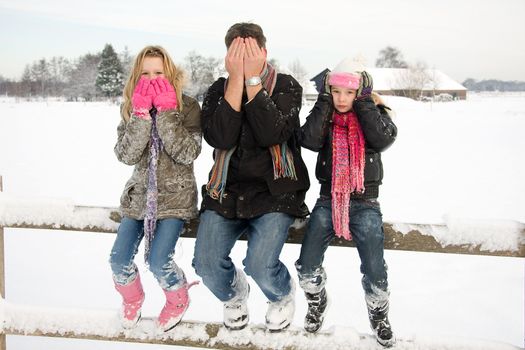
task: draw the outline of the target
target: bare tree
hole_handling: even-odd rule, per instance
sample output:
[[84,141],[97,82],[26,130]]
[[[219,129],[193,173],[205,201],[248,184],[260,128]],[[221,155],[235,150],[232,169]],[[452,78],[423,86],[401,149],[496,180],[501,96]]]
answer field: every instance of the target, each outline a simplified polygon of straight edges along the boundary
[[131,71],[133,63],[133,58],[129,51],[128,47],[126,46],[125,46],[123,51],[119,54],[119,58],[122,66],[123,72],[123,76],[125,80],[127,79]]
[[189,95],[201,100],[209,87],[219,76],[224,74],[224,70],[222,67],[222,60],[212,57],[205,57],[201,55],[194,50],[193,50],[184,58],[184,68],[187,72],[188,76],[187,86],[186,90]]
[[305,68],[301,64],[299,59],[295,59],[292,63],[290,63],[288,67],[290,71],[292,76],[298,81],[301,86],[306,87],[308,83],[309,79],[308,78],[308,73]]
[[75,67],[72,69],[68,78],[68,87],[66,91],[66,94],[69,99],[74,100],[81,98],[87,101],[93,100],[97,95],[97,90],[95,84],[97,76],[99,63],[101,59],[100,53],[98,54],[87,54],[77,59],[75,63]]
[[399,71],[396,78],[398,84],[401,88],[403,96],[408,97],[414,99],[419,99],[422,97],[423,89],[428,86],[432,80],[432,76],[430,75],[426,65],[424,62],[418,62],[414,65],[411,65],[406,69]]
[[269,58],[271,59],[268,59],[268,63],[273,66],[273,67],[276,71],[280,72],[281,70],[280,64],[277,59],[273,58]]

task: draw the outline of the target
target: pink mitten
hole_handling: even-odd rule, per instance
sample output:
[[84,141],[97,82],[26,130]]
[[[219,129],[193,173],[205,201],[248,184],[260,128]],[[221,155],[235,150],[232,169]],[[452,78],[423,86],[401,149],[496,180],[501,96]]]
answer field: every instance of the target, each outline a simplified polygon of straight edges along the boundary
[[178,106],[176,93],[174,88],[166,78],[160,78],[160,77],[151,81],[151,84],[155,92],[155,95],[153,99],[153,104],[159,112],[171,109],[175,109]]
[[149,111],[153,105],[153,99],[151,85],[151,81],[146,78],[140,78],[136,86],[132,95],[131,102],[132,102],[133,114],[140,118],[145,119],[150,119]]
[[348,124],[347,116],[343,114],[335,113],[333,117],[333,123],[341,127],[346,127]]

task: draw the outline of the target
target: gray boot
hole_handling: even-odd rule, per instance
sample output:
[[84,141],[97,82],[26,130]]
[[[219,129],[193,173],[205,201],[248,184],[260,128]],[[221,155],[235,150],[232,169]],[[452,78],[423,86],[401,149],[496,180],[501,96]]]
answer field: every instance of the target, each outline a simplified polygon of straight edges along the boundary
[[223,308],[224,321],[223,322],[226,328],[230,330],[240,330],[246,327],[249,321],[249,316],[247,302],[250,288],[244,272],[236,268],[236,275],[232,286],[236,292],[235,296],[231,299],[224,303]]
[[392,347],[395,343],[395,338],[388,319],[389,304],[388,300],[379,306],[367,303],[368,313],[371,327],[375,335],[377,340],[382,346],[387,347]]

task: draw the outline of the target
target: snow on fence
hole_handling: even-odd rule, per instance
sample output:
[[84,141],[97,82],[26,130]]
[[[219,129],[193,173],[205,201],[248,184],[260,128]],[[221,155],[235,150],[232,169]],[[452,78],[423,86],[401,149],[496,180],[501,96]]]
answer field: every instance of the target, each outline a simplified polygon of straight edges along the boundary
[[[322,344],[325,337],[331,336],[333,346],[333,333],[319,333],[314,336],[297,330],[288,330],[278,334],[269,334],[257,326],[251,326],[235,335],[225,330],[221,324],[215,323],[183,322],[170,334],[157,334],[152,321],[146,320],[136,330],[126,331],[115,328],[114,315],[106,312],[95,312],[88,310],[69,310],[51,309],[29,310],[21,305],[15,305],[5,301],[4,250],[4,236],[3,227],[13,228],[50,229],[107,233],[115,233],[121,218],[116,208],[76,206],[69,200],[49,198],[24,198],[2,193],[2,179],[0,175],[0,290],[1,294],[0,305],[0,350],[6,350],[5,334],[75,338],[98,340],[164,344],[221,349],[255,349],[274,348],[299,349],[307,342],[311,346],[312,342]],[[400,250],[519,257],[525,257],[525,224],[517,222],[495,222],[478,223],[477,232],[473,235],[471,230],[465,229],[468,225],[451,220],[445,224],[415,224],[385,223],[385,248]],[[306,221],[297,221],[290,229],[287,243],[302,243]],[[198,219],[187,223],[182,237],[195,237]],[[341,334],[341,346],[348,349],[349,337],[355,341],[364,336],[357,334]],[[335,238],[330,245],[354,247],[354,243]],[[490,231],[486,235],[478,234],[480,230]],[[499,244],[494,244],[489,237],[495,237]],[[500,235],[506,235],[503,246]],[[79,322],[78,315],[84,318]]]

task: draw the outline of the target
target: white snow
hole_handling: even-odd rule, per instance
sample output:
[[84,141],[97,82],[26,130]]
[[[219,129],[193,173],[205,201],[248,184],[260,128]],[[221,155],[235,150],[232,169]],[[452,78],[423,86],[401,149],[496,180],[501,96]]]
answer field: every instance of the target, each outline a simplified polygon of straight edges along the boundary
[[[482,244],[487,250],[514,249],[522,234],[525,220],[525,167],[521,153],[525,148],[525,96],[521,94],[470,95],[466,101],[427,104],[396,97],[385,97],[395,111],[399,134],[395,144],[383,154],[385,177],[380,196],[384,219],[397,225],[412,223],[446,225],[443,232],[430,232],[441,242]],[[0,197],[0,219],[5,220],[5,214],[15,215],[8,220],[39,222],[69,218],[74,205],[115,207],[132,169],[118,162],[113,154],[118,118],[118,106],[104,103],[20,102],[9,100],[0,102],[0,173],[3,177],[4,194]],[[501,349],[524,345],[524,259],[392,251],[385,251],[391,289],[391,322],[400,341],[399,349]],[[120,301],[112,285],[108,259],[115,235],[43,230],[5,229],[6,301],[0,309],[0,316],[27,328],[64,322],[75,329],[110,331],[118,326],[115,318]],[[330,246],[325,260],[331,304],[323,331],[331,332],[322,346],[344,340],[360,348],[378,348],[371,337],[360,283],[359,260],[355,249]],[[130,344],[30,337],[7,336],[8,349],[130,349],[165,348],[161,345]],[[184,319],[221,322],[222,306],[203,285],[191,289],[192,303]],[[144,316],[156,317],[164,302],[162,292],[142,263],[142,247],[136,260],[141,270],[146,292]],[[175,257],[191,281],[198,278],[191,267],[194,239],[181,239]],[[265,298],[250,278],[252,288],[249,303],[251,324],[264,324]],[[211,149],[203,142],[203,152],[195,164],[197,183],[204,184],[211,165]],[[302,153],[310,171],[312,187],[307,196],[307,204],[312,208],[319,190],[314,174],[316,154],[306,150]],[[295,278],[293,266],[301,248],[297,245],[286,245],[281,256]],[[299,290],[292,331],[302,326],[306,303]],[[246,250],[246,242],[239,242],[231,254],[239,267]],[[305,118],[312,105],[303,107],[300,117]],[[45,314],[34,321],[28,314],[41,312]],[[272,335],[271,339],[261,340],[278,342],[280,338]],[[81,212],[82,222],[91,221]],[[311,338],[303,344],[315,344]]]
[[12,194],[0,192],[0,226],[9,226],[23,223],[31,225],[49,225],[53,227],[68,226],[80,228],[97,227],[107,230],[116,230],[119,224],[109,219],[110,210],[102,208],[76,208],[73,202],[68,199],[46,198],[16,196]]

